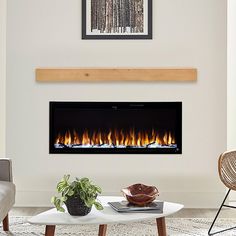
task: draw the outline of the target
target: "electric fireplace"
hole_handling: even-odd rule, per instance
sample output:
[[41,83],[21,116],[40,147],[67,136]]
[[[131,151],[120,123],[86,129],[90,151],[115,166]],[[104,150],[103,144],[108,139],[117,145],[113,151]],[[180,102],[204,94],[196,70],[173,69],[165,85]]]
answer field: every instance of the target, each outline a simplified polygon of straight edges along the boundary
[[115,154],[182,154],[182,102],[50,102],[50,126],[49,149],[50,153],[61,154],[66,153],[77,154],[81,153],[98,154],[106,154],[110,153]]

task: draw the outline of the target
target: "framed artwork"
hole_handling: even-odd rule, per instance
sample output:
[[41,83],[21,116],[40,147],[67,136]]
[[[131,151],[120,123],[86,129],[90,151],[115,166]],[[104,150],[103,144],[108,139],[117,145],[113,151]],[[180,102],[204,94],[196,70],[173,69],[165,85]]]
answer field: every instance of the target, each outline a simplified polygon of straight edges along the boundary
[[82,39],[152,39],[152,0],[82,0]]

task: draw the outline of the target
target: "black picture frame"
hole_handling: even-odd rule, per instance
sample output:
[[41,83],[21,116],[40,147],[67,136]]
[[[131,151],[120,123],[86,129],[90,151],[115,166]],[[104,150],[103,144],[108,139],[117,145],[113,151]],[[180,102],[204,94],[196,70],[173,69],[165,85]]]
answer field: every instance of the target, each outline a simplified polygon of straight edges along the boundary
[[146,0],[147,9],[145,11],[147,15],[146,17],[146,21],[147,25],[145,29],[146,29],[146,32],[138,34],[136,33],[119,33],[111,34],[107,33],[103,34],[104,33],[92,34],[87,34],[88,30],[91,30],[91,24],[87,19],[88,14],[92,14],[92,12],[87,10],[88,6],[87,8],[88,1],[92,2],[92,0],[82,0],[82,39],[85,40],[151,40],[153,37],[153,25],[152,20],[153,22],[153,14],[152,12],[153,4],[152,0]]

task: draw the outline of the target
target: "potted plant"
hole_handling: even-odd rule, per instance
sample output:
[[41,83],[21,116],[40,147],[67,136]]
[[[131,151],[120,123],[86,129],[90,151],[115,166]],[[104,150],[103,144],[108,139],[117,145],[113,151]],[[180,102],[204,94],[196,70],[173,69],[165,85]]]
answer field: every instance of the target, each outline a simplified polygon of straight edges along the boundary
[[98,194],[101,193],[101,189],[99,186],[92,184],[90,180],[87,178],[80,178],[82,179],[77,178],[72,182],[69,181],[70,175],[65,175],[62,179],[57,185],[57,189],[58,193],[62,196],[56,197],[58,196],[53,196],[51,200],[52,202],[55,206],[58,211],[65,212],[65,210],[63,207],[64,203],[65,204],[67,208],[70,215],[77,216],[82,216],[86,215],[90,212],[93,205],[95,206],[97,210],[102,210],[103,208],[101,204],[97,201],[96,200]]

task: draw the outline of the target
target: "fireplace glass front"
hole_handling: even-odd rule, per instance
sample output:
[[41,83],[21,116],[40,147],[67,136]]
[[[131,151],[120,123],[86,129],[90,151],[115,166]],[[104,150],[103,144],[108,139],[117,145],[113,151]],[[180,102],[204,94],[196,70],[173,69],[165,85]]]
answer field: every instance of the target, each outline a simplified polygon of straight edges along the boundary
[[78,154],[86,153],[93,154],[106,154],[110,153],[115,154],[182,154],[182,102],[50,102],[50,128],[49,149],[50,153],[54,153],[61,154],[65,153]]

